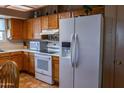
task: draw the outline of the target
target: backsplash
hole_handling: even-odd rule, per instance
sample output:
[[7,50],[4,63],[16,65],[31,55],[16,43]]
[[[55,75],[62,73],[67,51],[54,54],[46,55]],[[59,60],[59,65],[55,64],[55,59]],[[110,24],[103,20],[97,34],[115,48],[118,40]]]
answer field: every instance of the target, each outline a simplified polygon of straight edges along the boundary
[[23,49],[23,44],[24,43],[20,42],[15,41],[17,42],[13,41],[5,40],[7,41],[0,41],[0,49],[7,50],[19,49]]

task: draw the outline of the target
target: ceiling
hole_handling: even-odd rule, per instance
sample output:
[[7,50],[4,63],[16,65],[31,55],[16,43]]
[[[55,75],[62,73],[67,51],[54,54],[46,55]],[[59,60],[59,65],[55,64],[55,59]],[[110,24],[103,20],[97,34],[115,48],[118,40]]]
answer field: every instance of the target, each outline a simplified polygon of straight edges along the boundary
[[43,7],[47,5],[0,5],[0,8],[5,8],[19,11],[26,12],[38,9]]

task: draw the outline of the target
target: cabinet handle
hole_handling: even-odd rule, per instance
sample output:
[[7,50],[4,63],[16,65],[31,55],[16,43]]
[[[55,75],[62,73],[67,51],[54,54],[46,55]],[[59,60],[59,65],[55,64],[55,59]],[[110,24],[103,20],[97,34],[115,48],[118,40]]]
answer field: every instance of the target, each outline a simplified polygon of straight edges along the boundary
[[122,63],[122,62],[117,60],[116,63],[117,65],[121,65]]

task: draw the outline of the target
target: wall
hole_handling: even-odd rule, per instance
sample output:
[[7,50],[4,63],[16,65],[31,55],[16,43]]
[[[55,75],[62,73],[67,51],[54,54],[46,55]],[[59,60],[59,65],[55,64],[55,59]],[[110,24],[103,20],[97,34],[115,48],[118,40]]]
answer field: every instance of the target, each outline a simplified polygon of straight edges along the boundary
[[0,41],[0,49],[10,50],[15,49],[22,49],[23,47],[23,43],[22,42],[18,42],[6,40],[7,41]]

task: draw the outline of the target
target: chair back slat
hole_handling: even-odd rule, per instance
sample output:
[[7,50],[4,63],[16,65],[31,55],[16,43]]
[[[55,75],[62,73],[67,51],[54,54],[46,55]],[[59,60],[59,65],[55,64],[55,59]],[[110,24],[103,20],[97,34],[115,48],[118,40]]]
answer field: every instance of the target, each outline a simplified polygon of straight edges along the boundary
[[15,88],[19,87],[19,71],[15,62],[6,62],[0,65],[0,87],[3,88]]

